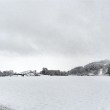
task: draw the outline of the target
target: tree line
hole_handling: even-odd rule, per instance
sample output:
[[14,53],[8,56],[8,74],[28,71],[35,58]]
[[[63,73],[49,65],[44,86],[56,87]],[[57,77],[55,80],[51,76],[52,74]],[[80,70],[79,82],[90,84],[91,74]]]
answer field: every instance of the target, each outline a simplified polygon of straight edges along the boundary
[[93,76],[104,75],[108,75],[109,77],[110,73],[110,61],[108,60],[104,60],[97,62],[93,62],[88,64],[84,66],[79,66],[72,69],[68,71],[52,70],[46,69],[48,68],[43,68],[42,71],[38,72],[35,70],[33,71],[31,70],[19,73],[14,72],[13,70],[5,71],[1,72],[3,71],[0,71],[0,76],[12,76],[16,75],[27,76],[38,76],[43,75],[58,76],[67,76],[71,75],[76,76]]

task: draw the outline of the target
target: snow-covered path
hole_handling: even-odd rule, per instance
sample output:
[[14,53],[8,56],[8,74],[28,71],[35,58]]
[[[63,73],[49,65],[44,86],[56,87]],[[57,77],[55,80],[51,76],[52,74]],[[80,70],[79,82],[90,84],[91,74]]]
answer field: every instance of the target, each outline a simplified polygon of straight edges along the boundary
[[14,109],[17,110],[110,110],[110,77],[105,77],[101,76],[97,77],[85,77],[63,76],[43,76],[39,77],[0,77],[0,104],[9,106],[9,107]]

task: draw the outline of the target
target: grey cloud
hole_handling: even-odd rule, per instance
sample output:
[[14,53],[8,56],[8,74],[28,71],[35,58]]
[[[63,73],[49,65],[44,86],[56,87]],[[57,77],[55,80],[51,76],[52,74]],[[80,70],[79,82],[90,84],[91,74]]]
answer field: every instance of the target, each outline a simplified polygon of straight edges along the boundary
[[109,11],[110,13],[110,4],[109,0],[75,0],[64,0],[66,1],[58,0],[35,0],[37,1],[31,0],[26,1],[24,0],[2,0],[4,1],[0,1],[0,51],[4,51],[4,50],[12,53],[13,52],[20,54],[25,54],[31,55],[31,53],[36,55],[43,54],[58,54],[74,56],[75,55],[86,55],[101,54],[103,49],[105,53],[109,54],[109,49],[110,45],[109,41],[110,31],[109,33],[110,21],[109,23],[110,16]]

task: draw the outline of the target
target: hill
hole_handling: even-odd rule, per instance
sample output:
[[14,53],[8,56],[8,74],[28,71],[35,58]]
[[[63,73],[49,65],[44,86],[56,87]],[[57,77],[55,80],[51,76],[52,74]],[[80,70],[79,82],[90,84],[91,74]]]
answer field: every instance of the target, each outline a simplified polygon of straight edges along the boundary
[[76,67],[73,69],[72,69],[68,72],[70,76],[71,75],[76,75],[81,76],[85,75],[89,76],[94,75],[109,75],[110,73],[110,60],[109,60],[105,59],[107,60],[96,61],[98,62],[93,62],[88,64],[83,67],[83,66]]

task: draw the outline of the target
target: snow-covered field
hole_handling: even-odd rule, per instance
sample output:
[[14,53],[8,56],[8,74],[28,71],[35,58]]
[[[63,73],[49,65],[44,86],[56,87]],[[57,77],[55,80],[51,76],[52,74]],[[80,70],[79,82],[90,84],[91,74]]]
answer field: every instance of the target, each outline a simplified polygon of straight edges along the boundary
[[88,77],[64,76],[41,76],[39,77],[0,77],[0,104],[3,105],[7,106],[15,110],[110,110],[110,77],[99,76],[97,77],[90,76]]

